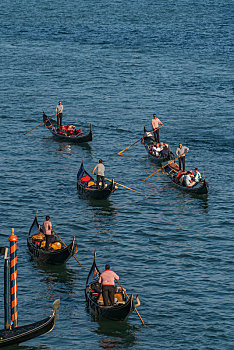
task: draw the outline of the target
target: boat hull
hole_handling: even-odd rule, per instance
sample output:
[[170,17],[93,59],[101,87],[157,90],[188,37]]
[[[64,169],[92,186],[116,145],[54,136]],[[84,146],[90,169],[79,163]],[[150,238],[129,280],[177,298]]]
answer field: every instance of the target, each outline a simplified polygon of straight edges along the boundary
[[28,248],[30,254],[33,259],[40,263],[55,264],[63,264],[75,254],[76,249],[75,240],[75,236],[72,241],[68,246],[61,249],[55,250],[46,250],[43,248],[41,248],[36,244],[32,241],[32,235],[38,233],[40,230],[39,225],[37,220],[37,216],[35,216],[34,220],[30,228],[27,240],[27,244]]
[[90,132],[87,134],[83,135],[71,136],[67,136],[59,134],[55,128],[57,124],[53,119],[48,120],[49,118],[43,111],[43,120],[45,125],[49,130],[52,135],[56,140],[61,141],[69,142],[77,144],[84,143],[86,143],[92,141],[93,135],[92,130],[92,126],[90,123]]
[[208,194],[209,185],[206,181],[205,179],[197,183],[193,186],[189,187],[185,186],[174,181],[174,179],[172,175],[173,171],[174,173],[178,173],[179,169],[177,164],[173,163],[164,167],[163,172],[164,173],[168,176],[168,178],[173,185],[175,187],[184,192],[200,195],[204,195]]
[[106,187],[104,188],[98,187],[100,188],[96,188],[96,185],[91,187],[89,187],[84,183],[82,183],[82,178],[84,175],[89,176],[90,180],[95,184],[95,180],[85,171],[83,163],[83,161],[77,174],[77,190],[80,196],[81,197],[85,199],[104,200],[108,198],[116,189],[116,187],[113,179],[110,184]]
[[152,154],[150,150],[151,150],[151,146],[156,144],[154,136],[153,137],[152,133],[147,132],[146,128],[144,126],[144,136],[141,142],[144,146],[147,153],[150,159],[159,166],[160,166],[164,163],[163,162],[172,160],[175,158],[173,153],[170,150],[168,157],[158,156]]
[[[94,254],[94,260],[86,281],[85,293],[87,305],[91,313],[98,317],[115,321],[122,321],[126,320],[131,313],[135,308],[133,300],[133,296],[132,294],[128,300],[124,294],[122,296],[123,298],[121,303],[118,303],[112,306],[108,306],[100,305],[95,298],[91,291],[98,284],[98,288],[100,288],[98,281],[100,273],[96,264],[96,254]],[[99,289],[99,294],[101,291]]]
[[133,299],[132,294],[126,304],[118,306],[103,306],[101,307],[90,298],[87,295],[87,305],[89,309],[94,315],[104,319],[107,319],[115,321],[123,321],[127,319],[133,310]]
[[12,330],[0,330],[0,348],[8,346],[16,345],[39,336],[43,334],[47,333],[53,330],[55,323],[57,317],[56,316],[59,306],[59,300],[58,300],[54,302],[53,307],[53,311],[52,315],[40,321],[31,324],[18,327]]
[[28,249],[30,254],[33,259],[40,263],[55,264],[62,264],[64,263],[71,258],[74,255],[75,247],[74,239],[67,247],[62,249],[58,251],[47,251],[42,248],[38,248],[32,241],[30,237],[27,240]]

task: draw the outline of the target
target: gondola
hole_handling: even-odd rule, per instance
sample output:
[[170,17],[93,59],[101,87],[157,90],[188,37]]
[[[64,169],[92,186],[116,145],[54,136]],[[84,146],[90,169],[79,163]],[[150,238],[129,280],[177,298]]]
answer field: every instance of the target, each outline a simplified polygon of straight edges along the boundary
[[129,298],[126,297],[122,289],[118,287],[116,291],[115,298],[115,304],[112,306],[104,306],[100,283],[99,285],[98,281],[100,273],[96,264],[96,253],[94,253],[94,260],[86,281],[85,294],[88,307],[93,314],[101,318],[117,321],[122,321],[128,318],[130,314],[136,307],[140,305],[139,297],[136,297],[137,303],[138,304],[134,304],[133,297],[132,293]]
[[73,237],[72,241],[67,247],[63,247],[59,241],[50,244],[49,250],[45,250],[45,237],[37,219],[37,213],[28,233],[27,243],[30,255],[32,256],[34,260],[38,261],[40,263],[57,264],[61,264],[66,262],[70,258],[77,252],[77,247],[75,243],[75,237]]
[[82,130],[75,129],[72,134],[69,135],[64,133],[61,129],[57,128],[57,124],[55,120],[51,119],[45,114],[43,109],[43,118],[44,124],[55,138],[62,141],[68,141],[74,143],[83,143],[87,142],[92,141],[93,134],[92,131],[92,126],[90,123],[90,131],[89,133],[84,135],[81,131]]
[[117,187],[113,179],[109,185],[106,184],[104,188],[99,187],[97,189],[96,182],[92,176],[88,174],[84,168],[83,161],[82,162],[80,168],[77,174],[77,188],[79,195],[83,198],[88,199],[103,200],[108,198],[117,188]]
[[[141,142],[144,146],[147,153],[150,159],[154,161],[159,166],[165,161],[173,160],[175,157],[173,153],[169,150],[169,154],[167,157],[163,156],[157,156],[154,154],[153,154],[151,150],[154,145],[156,145],[156,143],[154,135],[153,136],[152,132],[147,132],[146,128],[144,126],[144,135]],[[164,145],[166,145],[165,142]]]
[[197,182],[192,186],[188,187],[178,182],[177,183],[176,176],[179,171],[179,165],[174,162],[172,162],[166,165],[163,169],[163,173],[165,173],[168,177],[172,184],[177,188],[185,192],[201,195],[207,194],[208,193],[209,185],[206,181],[207,180],[203,179],[199,182]]
[[11,330],[0,330],[0,348],[8,346],[12,346],[26,341],[32,339],[41,335],[52,331],[55,325],[55,320],[56,322],[60,302],[58,298],[53,304],[53,311],[51,315],[43,320],[26,325],[15,328]]

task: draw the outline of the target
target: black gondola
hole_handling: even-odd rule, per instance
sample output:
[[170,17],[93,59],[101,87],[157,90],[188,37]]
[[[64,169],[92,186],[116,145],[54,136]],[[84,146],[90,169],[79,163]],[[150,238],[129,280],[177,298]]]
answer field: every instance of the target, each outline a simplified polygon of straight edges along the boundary
[[[147,132],[146,128],[144,126],[144,135],[141,142],[144,146],[148,154],[150,159],[151,159],[158,165],[160,165],[165,161],[173,160],[175,157],[173,153],[172,153],[169,148],[169,152],[168,156],[156,155],[152,153],[152,147],[156,145],[155,139],[154,135],[150,132]],[[166,145],[165,142],[164,145]]]
[[54,264],[60,264],[64,263],[76,253],[77,249],[75,242],[75,236],[71,243],[67,247],[63,247],[59,241],[52,244],[50,244],[49,250],[45,250],[45,238],[42,230],[38,223],[37,219],[37,215],[36,215],[32,224],[29,231],[27,241],[29,252],[33,258],[39,262],[43,263]]
[[202,195],[208,193],[209,184],[207,183],[205,179],[203,179],[199,182],[197,182],[193,185],[188,187],[189,186],[185,186],[179,182],[177,182],[177,178],[176,177],[179,171],[179,165],[174,162],[172,162],[164,167],[163,169],[163,173],[165,173],[168,177],[172,184],[176,187],[185,192]]
[[100,273],[96,264],[96,253],[94,253],[94,260],[86,281],[85,294],[88,307],[93,314],[102,318],[118,321],[122,321],[126,319],[135,308],[135,307],[140,305],[139,298],[137,297],[137,303],[135,306],[133,299],[133,294],[128,299],[125,295],[122,289],[118,288],[115,295],[115,304],[112,306],[104,306],[103,301],[100,285],[98,281]]
[[49,332],[52,331],[55,325],[55,322],[57,318],[57,312],[59,308],[59,304],[60,302],[58,298],[53,304],[53,310],[52,315],[40,321],[30,324],[22,326],[15,328],[12,330],[0,330],[0,348],[3,347],[15,345],[26,341],[32,339],[41,335]]
[[93,177],[88,174],[84,168],[83,161],[82,162],[80,168],[77,174],[77,190],[81,197],[88,199],[94,199],[103,200],[108,198],[117,188],[115,184],[113,178],[109,185],[105,185],[105,187],[103,188],[100,187],[98,188],[97,189],[96,182]]
[[55,120],[51,119],[45,114],[43,109],[43,118],[44,124],[55,138],[62,141],[68,141],[74,143],[83,143],[87,142],[92,141],[93,134],[92,131],[92,126],[90,123],[90,131],[89,133],[84,135],[80,130],[75,129],[72,135],[66,135],[61,131],[57,128],[57,124]]

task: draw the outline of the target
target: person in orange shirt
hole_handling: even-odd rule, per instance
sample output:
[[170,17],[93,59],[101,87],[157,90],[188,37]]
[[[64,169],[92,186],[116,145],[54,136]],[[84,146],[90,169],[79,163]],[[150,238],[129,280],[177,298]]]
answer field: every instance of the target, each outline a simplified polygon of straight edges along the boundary
[[152,125],[155,138],[155,141],[159,143],[160,142],[159,139],[159,124],[163,126],[163,123],[158,119],[160,118],[157,118],[156,114],[153,114]]

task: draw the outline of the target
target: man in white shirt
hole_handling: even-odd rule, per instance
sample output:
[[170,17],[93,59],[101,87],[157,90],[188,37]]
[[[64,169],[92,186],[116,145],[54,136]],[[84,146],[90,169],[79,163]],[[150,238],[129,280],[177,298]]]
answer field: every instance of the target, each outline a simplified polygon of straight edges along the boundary
[[98,164],[96,165],[92,171],[92,173],[93,175],[95,171],[97,168],[97,188],[99,188],[99,183],[101,180],[102,184],[102,188],[106,187],[105,186],[104,180],[104,176],[105,166],[103,164],[102,159],[100,159]]
[[183,181],[185,186],[188,187],[190,187],[191,186],[193,181],[192,182],[191,176],[191,172],[189,172],[185,175],[184,176]]
[[55,115],[57,115],[57,126],[59,129],[59,126],[62,126],[62,119],[63,113],[62,115],[63,109],[63,104],[62,106],[61,101],[59,101],[58,105],[56,107],[55,111]]

